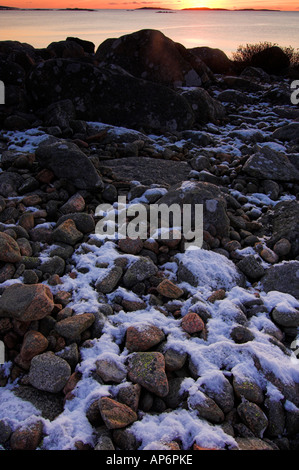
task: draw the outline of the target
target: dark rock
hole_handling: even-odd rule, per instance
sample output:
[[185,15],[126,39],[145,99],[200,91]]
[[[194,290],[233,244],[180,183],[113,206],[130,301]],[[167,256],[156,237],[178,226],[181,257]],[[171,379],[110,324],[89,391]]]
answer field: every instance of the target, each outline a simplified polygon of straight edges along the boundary
[[257,234],[259,236],[268,236],[267,244],[270,248],[274,248],[275,244],[281,239],[286,239],[291,245],[291,250],[288,252],[295,258],[299,253],[299,241],[297,235],[299,228],[299,204],[297,200],[291,201],[284,201],[277,203],[271,213],[263,215],[260,220],[261,222],[261,228]]
[[268,419],[259,406],[254,403],[245,400],[238,406],[237,411],[241,419],[248,427],[257,437],[262,438],[265,431],[268,425]]
[[102,397],[99,402],[99,407],[102,418],[106,425],[108,429],[117,429],[125,427],[131,424],[137,420],[137,415],[131,408],[124,404],[118,402],[108,397]]
[[17,283],[6,288],[0,299],[0,316],[5,316],[15,318],[21,321],[32,321],[40,319],[50,314],[54,307],[53,296],[48,286],[42,284],[28,285]]
[[261,405],[264,400],[263,392],[260,386],[252,379],[244,377],[241,375],[239,375],[237,371],[233,371],[233,385],[234,391],[238,399],[245,399],[256,404]]
[[276,151],[266,146],[260,148],[258,152],[250,156],[243,167],[243,171],[250,176],[256,178],[261,179],[281,181],[294,181],[299,179],[299,173],[293,165],[289,161],[286,154]]
[[138,446],[138,442],[135,436],[131,430],[130,432],[130,427],[126,427],[128,428],[117,429],[113,430],[113,440],[115,444],[116,445],[122,450],[126,450],[132,451],[137,450]]
[[110,382],[116,383],[120,383],[124,381],[126,377],[127,373],[125,366],[122,363],[118,362],[113,358],[108,356],[109,357],[100,357],[96,362],[96,373],[105,383]]
[[43,334],[38,331],[29,331],[24,335],[22,346],[20,352],[20,357],[25,361],[30,361],[35,356],[43,352],[47,349],[48,345],[48,341],[43,335]]
[[41,390],[53,393],[58,393],[64,388],[71,374],[71,367],[65,360],[57,356],[51,351],[36,356],[32,359],[29,374],[29,381],[31,385],[39,390]]
[[59,333],[58,334],[68,339],[73,340],[77,339],[81,334],[83,332],[87,329],[92,325],[94,321],[94,317],[92,313],[84,313],[79,315],[74,315],[57,322],[56,322],[55,326],[55,330]]
[[169,206],[173,204],[178,204],[181,206],[184,204],[190,204],[193,208],[195,204],[203,204],[203,229],[209,231],[210,226],[213,226],[216,230],[218,236],[227,236],[229,232],[229,220],[226,211],[227,204],[223,193],[216,185],[205,182],[184,181],[171,187],[167,194],[160,199],[159,198],[158,204],[165,204]]
[[70,41],[75,42],[81,46],[85,52],[89,54],[93,54],[95,51],[95,45],[91,41],[83,40],[79,38],[75,37],[68,37],[67,36],[66,41]]
[[258,438],[241,438],[237,437],[235,439],[237,443],[239,450],[252,451],[269,450],[273,450],[273,447],[269,444],[263,440]]
[[17,243],[12,237],[5,233],[1,232],[0,233],[0,261],[2,261],[8,263],[15,263],[21,261],[22,255],[21,257],[20,249]]
[[6,198],[9,197],[17,196],[18,194],[18,189],[21,185],[23,183],[23,179],[19,174],[10,172],[2,172],[0,175],[0,195],[1,195]]
[[139,403],[141,388],[142,387],[138,384],[128,384],[124,383],[120,388],[118,394],[118,400],[122,403],[123,403],[130,407],[133,411],[137,412]]
[[187,162],[182,162],[165,160],[159,159],[158,164],[156,159],[145,157],[141,158],[137,157],[129,157],[125,159],[119,159],[105,160],[101,161],[101,169],[106,167],[111,168],[114,174],[117,179],[130,181],[134,180],[138,181],[142,184],[175,184],[181,181],[188,179],[189,173],[191,168]]
[[8,422],[4,421],[6,420],[1,419],[0,422],[0,444],[4,444],[9,438],[12,432],[12,429]]
[[171,378],[169,381],[169,392],[164,398],[166,404],[168,408],[176,409],[183,401],[186,397],[186,392],[181,393],[181,386],[184,380],[184,378],[180,377],[174,377],[176,378]]
[[128,356],[128,378],[134,383],[140,384],[143,387],[149,391],[161,397],[165,397],[168,393],[169,389],[167,377],[165,371],[165,361],[162,353],[156,352],[134,352]]
[[101,122],[133,128],[180,130],[191,128],[194,119],[193,113],[186,99],[167,87],[133,77],[118,70],[111,71],[106,68],[100,68],[88,63],[72,59],[52,59],[40,64],[32,72],[28,80],[28,90],[32,95],[35,106],[45,107],[54,102],[69,99],[73,101],[78,119]]
[[265,407],[268,420],[267,435],[273,437],[277,437],[282,436],[285,428],[285,415],[283,406],[281,402],[267,398],[265,401]]
[[264,275],[265,271],[261,263],[255,256],[256,255],[249,255],[245,257],[242,260],[237,263],[238,268],[249,278],[253,280],[259,279]]
[[234,327],[231,332],[231,336],[234,341],[239,344],[241,344],[245,343],[254,339],[254,336],[252,332],[247,328],[241,325],[237,325],[239,326]]
[[274,321],[279,325],[283,327],[298,327],[299,325],[299,309],[291,308],[290,309],[284,308],[280,311],[278,307],[276,307],[272,310],[271,314]]
[[65,268],[65,261],[61,258],[58,256],[53,256],[47,260],[43,261],[39,267],[39,268],[44,274],[48,274],[53,275],[51,274],[56,274],[60,276],[64,274]]
[[165,337],[164,332],[159,328],[154,325],[146,324],[137,324],[136,326],[132,325],[127,328],[126,333],[126,341],[125,346],[130,352],[137,351],[146,351],[160,343]]
[[108,39],[101,44],[96,52],[96,58],[100,64],[111,64],[119,66],[134,76],[140,78],[163,84],[169,86],[201,86],[208,78],[209,71],[202,61],[195,56],[191,54],[180,44],[174,42],[158,30],[145,29],[121,37],[117,39]]
[[286,431],[288,435],[294,435],[298,433],[299,431],[299,411],[297,407],[293,407],[291,403],[285,410],[285,421]]
[[240,76],[242,77],[246,77],[252,79],[258,79],[263,82],[269,82],[271,79],[269,75],[263,69],[259,67],[256,67],[248,66],[241,72]]
[[207,420],[214,424],[218,424],[224,422],[224,413],[215,402],[215,401],[200,391],[199,391],[195,393],[195,395],[190,397],[188,401],[189,401],[189,406],[191,410],[197,410],[199,417]]
[[165,367],[166,371],[173,371],[180,370],[184,365],[186,361],[187,357],[187,353],[177,351],[173,348],[169,347],[165,352],[164,354],[165,362]]
[[222,76],[222,81],[225,86],[230,89],[235,89],[249,93],[252,92],[252,93],[262,91],[265,89],[262,85],[247,79],[243,77],[233,76],[224,76],[223,78]]
[[19,385],[12,391],[16,396],[25,401],[32,403],[37,409],[41,411],[42,417],[51,421],[55,419],[63,410],[63,399],[60,395],[54,394],[47,392],[38,390],[30,386]]
[[298,140],[299,132],[299,124],[298,122],[294,122],[289,124],[288,124],[277,129],[273,132],[272,137],[273,139],[277,139],[281,141],[287,141]]
[[124,285],[128,288],[133,287],[137,283],[142,281],[157,273],[158,269],[153,262],[149,259],[145,257],[139,257],[136,261],[131,264],[125,273],[123,277],[123,281]]
[[289,262],[284,262],[271,267],[267,270],[265,274],[262,278],[260,282],[262,287],[265,292],[273,291],[277,291],[287,293],[299,299],[299,286],[298,279],[299,265],[299,261],[291,261]]
[[68,219],[63,222],[53,231],[52,235],[52,239],[54,242],[58,242],[63,243],[70,245],[75,245],[78,241],[82,239],[83,235],[79,230],[77,230],[75,223],[72,219]]
[[106,270],[104,274],[100,276],[98,280],[96,282],[95,287],[98,292],[104,293],[108,293],[112,292],[117,285],[121,278],[123,274],[123,271],[121,267],[117,266],[114,266],[107,270]]
[[265,49],[253,55],[249,64],[254,67],[260,67],[265,71],[270,74],[279,74],[289,67],[290,61],[287,55],[280,48],[276,46],[272,46]]
[[245,93],[238,90],[228,89],[221,92],[217,95],[217,99],[221,102],[234,103],[238,105],[249,104],[251,104],[255,101],[252,97]]
[[79,352],[77,344],[74,342],[64,348],[56,353],[57,355],[68,362],[70,366],[72,371],[74,371],[79,361]]
[[234,393],[233,388],[228,379],[219,372],[215,373],[213,380],[213,373],[206,379],[204,378],[200,380],[200,389],[208,396],[215,401],[215,402],[221,409],[225,414],[229,413],[233,409],[234,405]]
[[68,58],[80,58],[84,57],[85,53],[83,47],[75,41],[69,40],[64,41],[52,42],[47,48],[50,53],[51,57]]
[[48,143],[45,140],[38,148],[36,151],[36,158],[43,166],[53,171],[56,177],[66,179],[68,180],[79,189],[85,189],[98,190],[103,188],[103,184],[100,177],[92,164],[86,155],[81,151],[77,145],[66,141],[59,141],[52,143]]
[[43,424],[41,420],[26,426],[21,426],[14,431],[11,436],[10,441],[10,446],[12,450],[36,450],[41,441],[43,432]]
[[187,99],[192,109],[197,123],[203,124],[211,122],[216,124],[224,118],[226,114],[224,106],[219,101],[214,98],[212,98],[208,92],[202,88],[198,87],[197,88],[187,89],[182,92],[182,96]]
[[57,227],[58,227],[64,222],[69,219],[70,219],[75,223],[77,230],[83,234],[89,233],[93,233],[95,230],[95,222],[93,216],[84,212],[85,213],[69,213],[60,217],[57,222]]
[[57,102],[53,103],[47,107],[45,111],[45,115],[44,120],[47,127],[55,126],[59,126],[62,132],[70,128],[70,121],[76,119],[76,113],[74,105],[71,100],[64,100]]
[[222,50],[216,48],[206,47],[195,47],[189,50],[193,54],[200,58],[207,66],[212,72],[218,74],[222,74],[231,73],[234,69],[234,63],[227,56]]

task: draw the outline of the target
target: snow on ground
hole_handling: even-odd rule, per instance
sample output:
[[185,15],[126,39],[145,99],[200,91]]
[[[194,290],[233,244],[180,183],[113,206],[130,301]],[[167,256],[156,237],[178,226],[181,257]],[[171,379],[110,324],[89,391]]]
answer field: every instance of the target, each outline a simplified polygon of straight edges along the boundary
[[33,128],[25,131],[11,131],[1,132],[1,137],[9,141],[8,150],[11,150],[22,153],[23,152],[33,153],[39,145],[39,144],[48,138],[50,136],[38,128]]
[[[256,299],[257,288],[236,286],[236,272],[234,264],[219,254],[198,250],[177,255],[177,261],[185,263],[198,281],[197,288],[185,282],[180,284],[191,294],[189,299],[181,304],[183,317],[191,307],[196,309],[196,303],[205,305],[210,316],[207,322],[208,338],[191,337],[187,340],[181,326],[181,319],[167,316],[150,304],[147,296],[142,297],[147,307],[130,313],[122,310],[107,318],[101,337],[91,340],[90,348],[81,348],[81,362],[76,368],[83,374],[74,391],[74,399],[66,401],[64,412],[51,422],[41,417],[41,412],[28,402],[16,397],[11,390],[15,383],[0,388],[0,419],[7,419],[14,430],[21,424],[28,424],[38,419],[43,421],[47,435],[43,442],[43,449],[56,450],[72,449],[77,440],[95,445],[95,438],[92,428],[85,415],[90,403],[101,396],[116,395],[122,385],[100,385],[91,375],[98,357],[108,357],[123,365],[129,351],[120,349],[127,328],[131,325],[142,327],[150,323],[162,329],[167,337],[166,348],[171,348],[182,353],[187,353],[200,378],[196,380],[190,377],[183,382],[182,391],[187,390],[191,398],[199,389],[202,380],[209,380],[216,392],[223,377],[234,373],[253,380],[264,388],[272,399],[279,401],[282,397],[281,392],[261,374],[256,369],[253,358],[257,356],[264,370],[271,372],[284,383],[299,382],[298,361],[292,360],[270,341],[267,332],[276,328],[270,317],[271,310],[275,307],[288,310],[299,307],[299,302],[292,296],[278,292],[258,293],[267,310],[252,317],[247,324],[256,339],[243,344],[235,344],[230,335],[233,327],[239,324],[242,303]],[[165,449],[163,442],[180,439],[185,450],[195,442],[202,447],[233,448],[236,441],[220,427],[198,418],[196,411],[179,409],[158,415],[141,413],[138,421],[132,425],[131,429],[141,442],[140,449]],[[120,254],[112,241],[107,241],[101,246],[83,244],[73,255],[75,277],[63,276],[61,285],[50,288],[54,294],[59,290],[72,292],[72,300],[68,305],[77,314],[87,312],[97,312],[101,301],[94,287],[95,282],[106,274]],[[218,127],[210,124],[205,127],[215,142],[201,150],[228,153],[241,158],[245,139],[255,138],[254,127],[238,131],[241,138],[228,136],[236,128],[230,125],[224,126],[220,136]],[[9,149],[24,152],[32,152],[48,135],[37,128],[22,132],[7,132],[2,134],[9,142]],[[258,210],[264,205],[273,206],[281,200],[293,199],[287,194],[275,202],[264,194],[256,193],[246,196],[251,207]],[[104,130],[116,140],[128,133],[127,129],[110,126],[100,123],[87,123],[93,130],[99,132]],[[257,109],[267,124],[277,123],[279,117],[261,105],[248,107],[248,114]],[[227,289],[226,299],[212,303],[206,301],[208,292],[220,286]],[[147,137],[159,152],[171,143],[167,137],[151,135]],[[139,300],[138,296],[122,287],[107,296],[108,303],[113,302],[114,295],[120,295],[131,300]],[[168,278],[175,281],[177,277],[178,263],[172,262],[161,267]],[[165,193],[164,189],[152,188],[140,198],[130,202],[147,202],[147,197]],[[276,150],[285,151],[285,147],[277,142],[265,142],[258,145],[267,145]],[[130,134],[137,139],[143,139],[144,135],[136,131],[129,130]],[[175,142],[178,149],[188,144],[187,140]],[[124,255],[130,264],[136,258],[132,255]],[[5,364],[0,367],[8,374],[10,364]],[[237,190],[230,190],[232,196],[242,196]],[[288,401],[285,406],[292,410],[295,405]],[[21,280],[16,279],[5,283],[2,287]],[[287,124],[287,120],[281,119],[279,124]],[[267,137],[271,132],[260,130]],[[246,106],[242,112],[246,116]]]
[[[283,382],[299,381],[299,372],[298,365],[290,361],[281,350],[269,342],[269,337],[264,331],[273,324],[268,313],[263,312],[250,320],[249,326],[256,339],[243,344],[236,344],[230,337],[231,329],[238,324],[241,303],[255,298],[254,290],[228,284],[228,296],[223,300],[207,305],[211,316],[207,322],[208,335],[207,339],[192,337],[187,341],[180,324],[182,320],[166,316],[154,307],[149,305],[144,309],[131,312],[121,311],[107,318],[101,338],[92,339],[92,347],[81,349],[82,360],[77,368],[83,375],[74,392],[75,399],[67,401],[63,413],[52,422],[43,419],[47,435],[43,443],[43,448],[53,450],[72,448],[77,440],[94,445],[94,434],[85,414],[90,403],[101,396],[116,395],[118,390],[124,384],[114,385],[101,385],[91,376],[96,360],[106,354],[123,364],[128,352],[125,348],[122,353],[119,346],[123,341],[126,330],[132,324],[142,327],[146,324],[152,324],[162,329],[167,337],[167,347],[188,354],[201,379],[208,378],[211,373],[229,375],[237,371],[247,378],[253,378],[257,384],[270,388],[272,396],[279,397],[279,391],[271,384],[266,382],[254,366],[253,358],[256,354],[265,370],[271,371]],[[139,420],[132,425],[131,429],[141,442],[140,449],[163,449],[163,442],[179,438],[186,449],[194,442],[203,447],[235,447],[235,440],[225,433],[220,426],[212,425],[198,418],[195,411],[178,409],[161,415],[142,414]],[[69,305],[79,314],[85,311],[97,311],[97,294],[92,286],[102,268],[96,268],[97,261],[113,263],[117,254],[113,243],[109,242],[100,247],[92,246],[92,253],[75,253],[73,257],[76,263],[78,278],[72,279],[67,275],[62,278],[63,283],[59,288],[73,292],[73,299]],[[35,416],[40,418],[40,413],[30,405],[15,397],[6,386],[0,390],[1,407],[0,418],[8,415],[13,428]],[[290,295],[273,292],[260,294],[270,312],[274,305],[298,307],[299,302]],[[231,278],[230,266],[224,266],[219,262],[217,254],[198,250],[204,257],[209,254],[209,262],[215,278]],[[109,303],[119,291],[130,299],[136,295],[119,287],[115,292],[107,295]],[[185,384],[192,394],[192,387],[198,387],[199,383],[190,378]],[[190,286],[190,292],[197,292],[197,298],[204,300],[202,291]],[[185,302],[182,315],[188,312],[191,305],[191,299]],[[80,274],[80,268],[90,267],[89,273]],[[175,267],[168,263],[167,269],[175,274]],[[214,386],[216,390],[218,381],[214,380]],[[218,263],[213,264],[213,255]],[[205,263],[199,269],[205,270]]]

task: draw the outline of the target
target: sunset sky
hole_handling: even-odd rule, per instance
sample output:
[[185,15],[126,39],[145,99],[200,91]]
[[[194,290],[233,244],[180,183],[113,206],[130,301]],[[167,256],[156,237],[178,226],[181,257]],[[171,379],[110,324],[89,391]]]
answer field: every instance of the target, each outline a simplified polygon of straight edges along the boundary
[[129,0],[0,0],[1,5],[16,7],[27,8],[91,8],[98,9],[102,8],[119,9],[127,9],[138,8],[147,6],[150,7],[154,6],[166,8],[179,9],[193,7],[226,8],[230,9],[247,8],[263,9],[261,8],[299,11],[299,0],[271,0],[183,0],[159,0],[155,1]]

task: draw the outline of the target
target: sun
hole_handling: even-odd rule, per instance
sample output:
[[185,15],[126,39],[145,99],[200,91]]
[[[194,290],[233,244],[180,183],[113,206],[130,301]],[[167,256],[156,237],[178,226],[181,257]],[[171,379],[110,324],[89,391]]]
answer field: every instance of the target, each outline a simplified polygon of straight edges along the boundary
[[204,1],[192,0],[186,0],[184,1],[179,3],[180,7],[180,8],[184,9],[185,8],[225,8],[225,1],[218,0],[212,1],[208,0]]

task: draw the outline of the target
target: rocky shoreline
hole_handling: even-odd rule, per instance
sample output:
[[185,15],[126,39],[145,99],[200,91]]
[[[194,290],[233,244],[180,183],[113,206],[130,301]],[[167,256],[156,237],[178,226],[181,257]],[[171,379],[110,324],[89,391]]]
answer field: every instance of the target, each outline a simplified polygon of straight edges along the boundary
[[[29,45],[8,41],[0,42],[0,79],[5,83],[6,105],[0,105],[0,339],[5,345],[6,363],[0,367],[0,448],[10,450],[190,450],[213,449],[268,450],[298,450],[299,428],[299,372],[296,352],[299,321],[299,203],[299,109],[290,102],[290,82],[297,77],[282,50],[273,48],[242,67],[228,59],[222,51],[206,48],[186,49],[157,31],[147,30],[103,42],[96,51],[93,44],[73,37],[39,50]],[[185,252],[183,240],[106,240],[95,235],[98,204],[115,204],[120,196],[145,204],[203,204],[204,218],[203,249]]]

